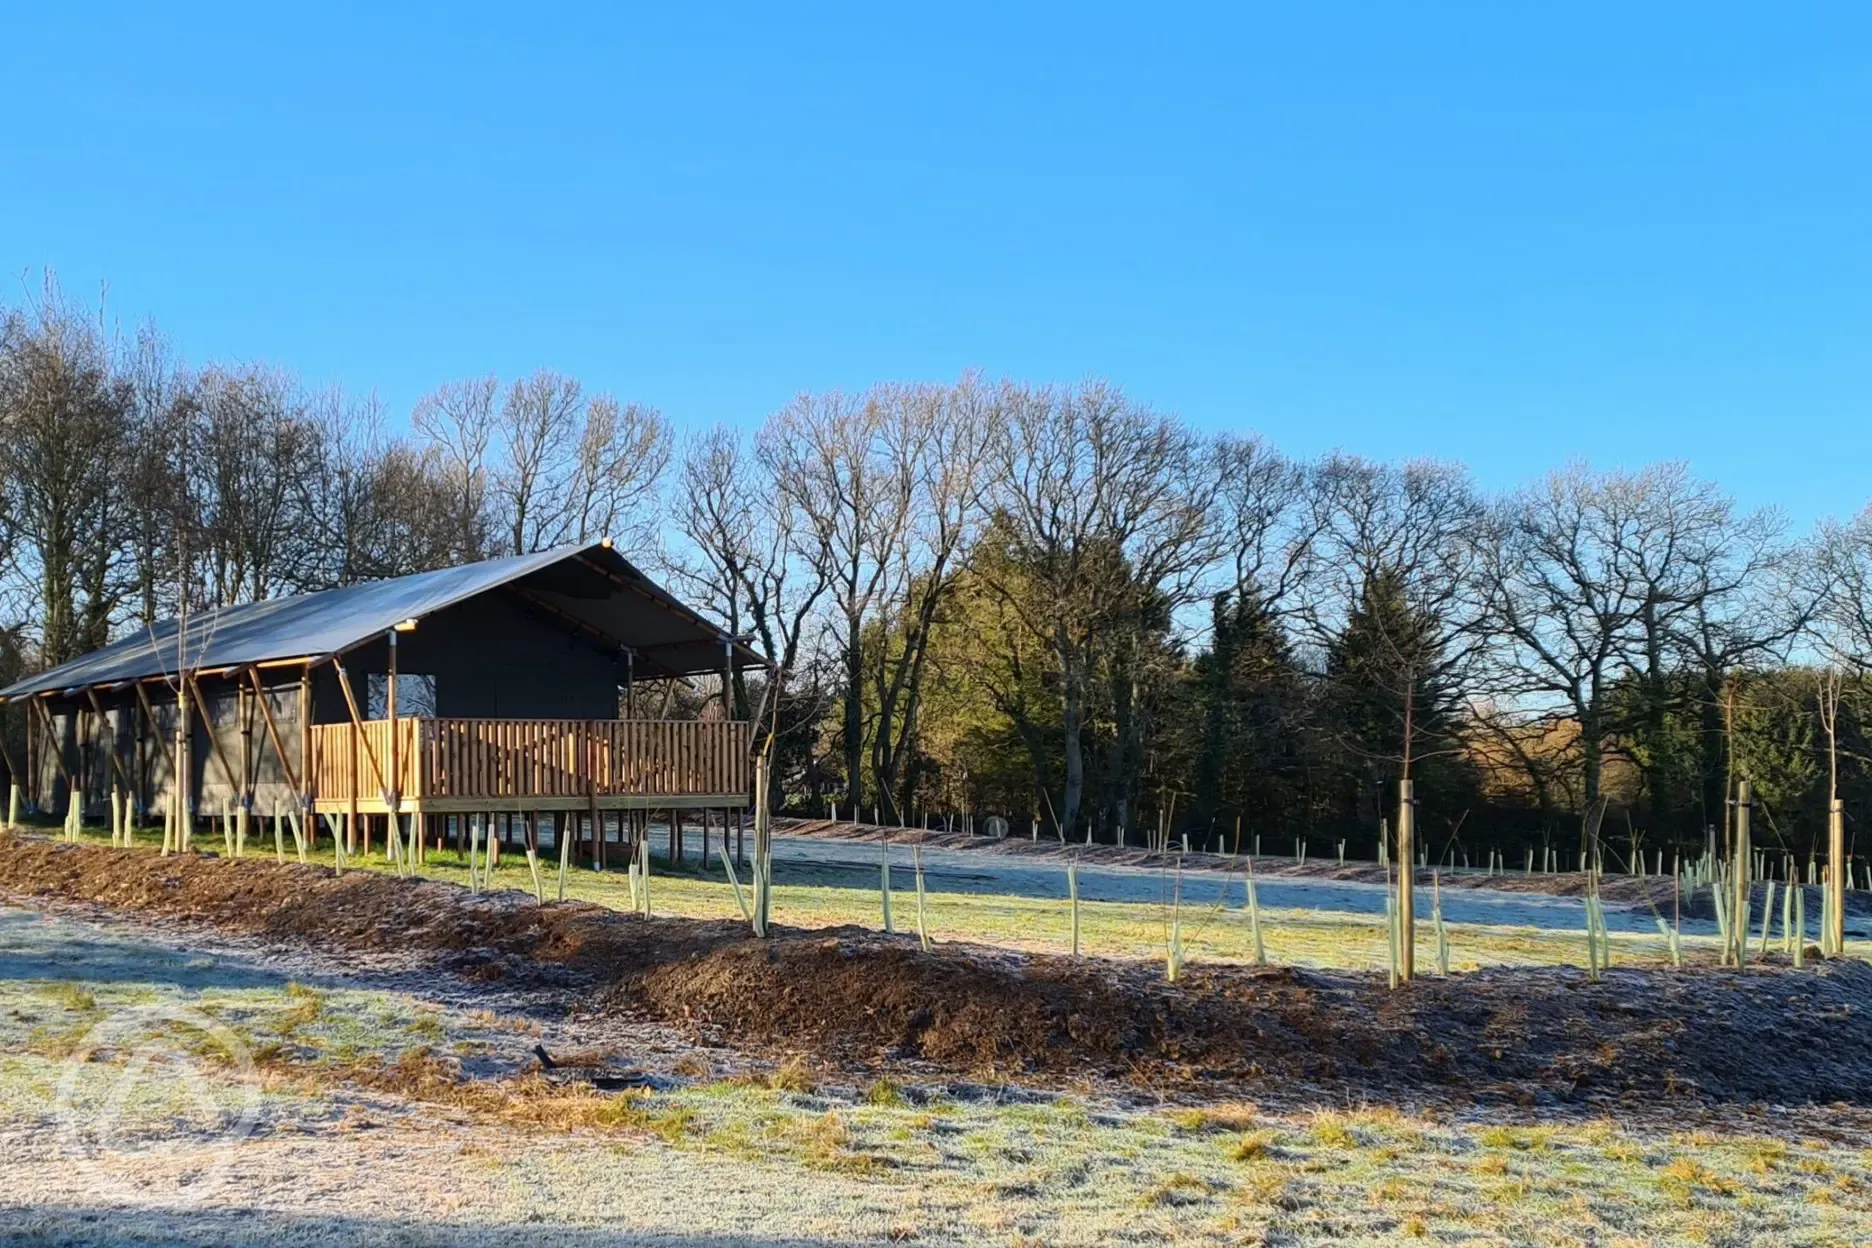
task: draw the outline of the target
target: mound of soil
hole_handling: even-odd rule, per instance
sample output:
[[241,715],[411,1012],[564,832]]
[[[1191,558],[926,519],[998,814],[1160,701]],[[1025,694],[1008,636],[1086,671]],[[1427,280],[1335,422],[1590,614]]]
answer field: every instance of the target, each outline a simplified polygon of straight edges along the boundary
[[958,1073],[1067,1079],[1101,1075],[1158,1087],[1293,1090],[1295,1083],[1345,1096],[1447,1095],[1530,1104],[1606,1100],[1872,1104],[1872,966],[1856,962],[1674,970],[1616,968],[1597,983],[1569,968],[1497,968],[1445,978],[1429,976],[1396,993],[1373,974],[1193,965],[1172,985],[1155,964],[1029,955],[947,942],[926,954],[913,940],[859,929],[777,930],[769,941],[752,940],[741,923],[642,918],[579,902],[540,906],[521,892],[472,895],[455,885],[356,871],[337,878],[329,868],[88,847],[0,836],[0,889],[181,916],[287,943],[420,953],[457,973],[583,985],[594,1008],[679,1022],[743,1044],[801,1049],[856,1067],[912,1059]]

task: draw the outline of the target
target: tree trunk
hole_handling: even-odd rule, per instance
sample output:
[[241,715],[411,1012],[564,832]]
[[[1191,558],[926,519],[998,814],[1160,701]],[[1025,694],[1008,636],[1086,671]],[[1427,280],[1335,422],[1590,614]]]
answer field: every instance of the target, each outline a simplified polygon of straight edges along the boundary
[[1055,814],[1058,835],[1071,840],[1083,800],[1085,771],[1082,740],[1084,724],[1086,691],[1082,657],[1067,646],[1062,656],[1062,739],[1064,760],[1064,786],[1061,807]]
[[844,705],[845,758],[847,773],[847,802],[854,813],[858,813],[861,804],[864,749],[863,734],[863,666],[860,619],[849,616],[846,652],[846,683]]

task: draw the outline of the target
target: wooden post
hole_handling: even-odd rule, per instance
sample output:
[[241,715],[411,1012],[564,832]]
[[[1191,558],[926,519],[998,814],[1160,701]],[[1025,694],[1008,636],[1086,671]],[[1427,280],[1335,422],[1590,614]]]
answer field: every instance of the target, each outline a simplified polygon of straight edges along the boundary
[[74,840],[76,829],[82,822],[91,770],[91,745],[88,731],[88,713],[85,707],[75,704],[72,709],[75,751],[77,756],[76,781],[71,791],[76,800],[77,815],[69,821],[74,824]]
[[244,846],[253,820],[252,800],[255,784],[252,721],[254,711],[244,684],[236,683],[237,724],[241,743],[241,764],[240,787],[236,797],[239,831],[236,843]]
[[8,795],[8,804],[7,827],[13,828],[18,826],[22,775],[5,743],[5,731],[4,716],[0,714],[0,757],[6,766],[9,790]]
[[[134,687],[138,701],[142,708],[149,731],[148,735],[153,738],[161,750],[165,762],[170,768],[173,781],[177,778],[176,760],[169,741],[158,730],[157,720],[142,684],[138,683]],[[151,800],[154,800],[154,787],[152,783],[151,788]]]
[[1742,966],[1746,960],[1748,943],[1748,921],[1752,888],[1750,880],[1750,871],[1753,858],[1751,841],[1752,782],[1744,778],[1737,785],[1734,825],[1735,848],[1734,881],[1731,922],[1729,928],[1736,966]]
[[682,811],[676,807],[669,810],[669,836],[671,860],[672,867],[681,864],[683,860],[683,832]]
[[[65,779],[68,789],[67,818],[69,822],[69,795],[76,791],[76,782],[66,763],[62,745],[43,697],[33,697],[30,704],[38,711],[44,735],[42,753],[50,751],[59,774]],[[57,808],[55,799],[52,808]]]
[[[131,787],[131,780],[118,756],[116,748],[116,733],[112,729],[108,746],[106,750],[112,770],[120,784],[126,788]],[[87,688],[86,693],[95,712],[101,733],[108,726],[109,721],[96,692],[95,688]]]
[[1408,778],[1399,780],[1399,804],[1397,824],[1399,875],[1398,893],[1399,951],[1399,977],[1402,982],[1410,982],[1414,972],[1414,875],[1415,859],[1414,836],[1414,782]]
[[237,714],[242,753],[241,764],[241,786],[240,799],[244,805],[252,806],[252,798],[257,782],[257,770],[254,757],[253,724],[256,708],[244,684],[237,683]]
[[[360,744],[378,782],[380,792],[385,798],[387,805],[390,795],[390,786],[368,737],[362,730],[362,722],[353,693],[350,688],[347,674],[341,665],[334,664],[352,725],[352,740],[355,746]],[[353,786],[354,802],[356,786],[355,782]]]
[[239,794],[239,783],[219,744],[214,725],[209,717],[205,698],[201,694],[200,686],[193,676],[188,676],[184,683],[192,687],[195,694],[195,710],[203,725],[208,738],[211,756],[220,769],[231,793]]
[[[393,627],[387,634],[386,719],[388,723],[388,779],[385,791],[389,813],[386,828],[387,837],[396,837],[399,853],[404,849],[400,808],[400,747],[397,717],[397,700],[398,636]],[[421,839],[420,835],[411,837],[409,860],[413,867],[417,859]]]
[[313,704],[311,688],[312,663],[308,663],[301,671],[298,684],[298,710],[300,745],[299,763],[303,784],[301,791],[302,808],[310,812],[318,795],[313,791]]
[[134,702],[126,702],[126,708],[131,720],[132,734],[132,759],[131,763],[133,812],[147,812],[154,800],[153,788],[150,784],[150,767],[147,744],[149,734],[146,729],[153,729],[153,725],[148,724],[138,715],[139,705]]
[[755,771],[756,786],[755,799],[755,877],[757,882],[755,935],[766,937],[770,916],[771,886],[771,853],[770,814],[767,804],[768,780],[770,761],[766,753],[757,756]]
[[1829,896],[1828,914],[1829,928],[1826,942],[1830,956],[1837,956],[1843,952],[1846,865],[1845,852],[1845,819],[1843,799],[1835,798],[1830,802],[1829,825],[1829,870],[1826,885]]

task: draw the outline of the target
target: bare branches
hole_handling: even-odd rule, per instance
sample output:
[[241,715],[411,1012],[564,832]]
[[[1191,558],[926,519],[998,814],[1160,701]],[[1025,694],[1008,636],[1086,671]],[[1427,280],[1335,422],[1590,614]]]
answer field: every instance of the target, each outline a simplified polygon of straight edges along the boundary
[[[1003,389],[992,501],[995,559],[982,563],[984,585],[1033,636],[1046,639],[1057,664],[1062,708],[1063,800],[1056,805],[1062,835],[1072,835],[1085,798],[1084,734],[1091,703],[1091,687],[1101,642],[1117,641],[1118,680],[1132,690],[1140,636],[1153,619],[1166,623],[1199,593],[1218,544],[1208,517],[1218,489],[1216,462],[1182,424],[1132,402],[1114,387],[1096,381],[1070,390]],[[1135,698],[1125,702],[1120,740],[1137,733]]]
[[4,316],[5,351],[0,354],[0,503],[14,572],[33,585],[43,662],[59,662],[103,644],[126,587],[119,532],[120,497],[112,487],[119,433],[132,406],[132,392],[119,367],[117,347],[98,320],[71,307],[49,275],[41,299],[29,310]]
[[491,375],[443,384],[419,400],[412,414],[412,426],[431,447],[439,462],[440,474],[450,487],[449,525],[455,532],[453,548],[459,560],[482,558],[489,546],[490,455],[495,433],[498,380]]

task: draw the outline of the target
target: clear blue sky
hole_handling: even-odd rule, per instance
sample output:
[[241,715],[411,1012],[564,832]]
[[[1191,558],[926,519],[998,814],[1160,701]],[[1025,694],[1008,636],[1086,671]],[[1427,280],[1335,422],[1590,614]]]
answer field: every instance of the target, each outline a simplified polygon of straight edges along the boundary
[[190,359],[260,358],[382,397],[397,414],[439,379],[550,366],[663,409],[682,425],[755,421],[800,390],[984,371],[1039,380],[1103,375],[1206,428],[1259,429],[1290,451],[1461,457],[1491,486],[1511,485],[1577,454],[1606,465],[1685,455],[1748,502],[1784,505],[1799,521],[1860,508],[1872,490],[1872,16],[1867,5],[927,5],[395,6],[108,6],[0,1],[0,262],[10,302],[44,265],[87,297],[101,280],[122,319],[157,318]]

